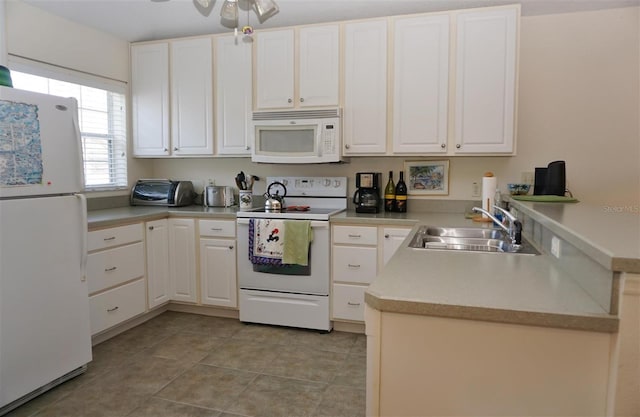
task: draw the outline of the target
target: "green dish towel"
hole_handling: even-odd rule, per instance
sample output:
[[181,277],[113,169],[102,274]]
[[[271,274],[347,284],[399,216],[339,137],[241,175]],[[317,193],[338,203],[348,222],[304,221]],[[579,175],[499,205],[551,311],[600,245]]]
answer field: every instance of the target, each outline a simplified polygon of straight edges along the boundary
[[575,198],[566,196],[548,195],[512,195],[511,198],[515,200],[523,201],[544,202],[555,202],[570,203],[574,203],[580,201]]
[[282,262],[285,264],[295,264],[307,266],[309,257],[309,247],[310,243],[313,239],[313,233],[310,220],[284,220],[284,238]]

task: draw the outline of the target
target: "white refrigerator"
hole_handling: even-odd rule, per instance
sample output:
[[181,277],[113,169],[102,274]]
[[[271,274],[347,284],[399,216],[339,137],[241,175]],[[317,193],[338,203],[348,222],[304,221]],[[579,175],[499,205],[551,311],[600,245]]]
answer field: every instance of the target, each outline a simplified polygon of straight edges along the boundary
[[80,193],[83,188],[83,176],[77,104],[75,99],[63,98],[0,87],[0,416],[33,397],[83,372],[92,358],[89,313],[88,288],[85,275],[87,224],[85,198]]

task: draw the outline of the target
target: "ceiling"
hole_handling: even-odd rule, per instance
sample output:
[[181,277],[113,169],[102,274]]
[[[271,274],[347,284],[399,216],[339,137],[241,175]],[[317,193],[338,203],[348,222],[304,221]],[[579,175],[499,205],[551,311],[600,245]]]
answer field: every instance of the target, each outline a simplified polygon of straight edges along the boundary
[[[130,42],[229,32],[233,29],[222,25],[220,15],[223,0],[213,0],[207,9],[203,9],[196,0],[21,0],[53,14],[114,35]],[[266,28],[384,16],[518,3],[522,4],[522,15],[538,15],[634,6],[640,6],[640,0],[414,0],[276,0],[281,11],[262,24],[258,23],[257,14],[247,11],[249,0],[239,0],[241,11],[239,21],[240,27],[250,23],[256,30]]]

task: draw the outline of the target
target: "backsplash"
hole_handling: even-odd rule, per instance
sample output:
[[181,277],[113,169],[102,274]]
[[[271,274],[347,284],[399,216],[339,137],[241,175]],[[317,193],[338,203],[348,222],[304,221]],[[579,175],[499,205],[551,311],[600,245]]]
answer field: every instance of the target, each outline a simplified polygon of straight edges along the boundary
[[[611,314],[618,314],[618,295],[619,275],[599,264],[569,242],[551,231],[542,224],[523,212],[516,209],[511,211],[516,213],[523,225],[523,234],[527,238],[548,257],[550,262],[567,274],[601,306]],[[559,251],[558,258],[552,254],[552,238],[558,239]]]

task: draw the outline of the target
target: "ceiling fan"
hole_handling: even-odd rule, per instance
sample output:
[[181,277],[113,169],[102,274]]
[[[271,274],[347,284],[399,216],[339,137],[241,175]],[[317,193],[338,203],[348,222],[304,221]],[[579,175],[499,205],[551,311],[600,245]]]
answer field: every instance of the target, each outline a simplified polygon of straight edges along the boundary
[[[260,22],[260,24],[279,12],[278,6],[274,0],[246,0],[247,5],[246,9],[253,9],[257,15]],[[225,0],[221,9],[220,16],[225,20],[229,22],[237,22],[239,13],[239,0]],[[204,9],[208,9],[212,1],[213,0],[194,0]]]

